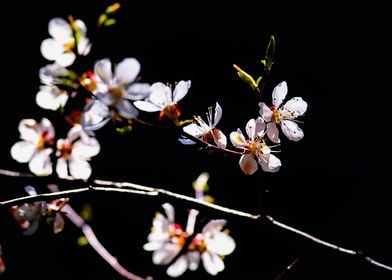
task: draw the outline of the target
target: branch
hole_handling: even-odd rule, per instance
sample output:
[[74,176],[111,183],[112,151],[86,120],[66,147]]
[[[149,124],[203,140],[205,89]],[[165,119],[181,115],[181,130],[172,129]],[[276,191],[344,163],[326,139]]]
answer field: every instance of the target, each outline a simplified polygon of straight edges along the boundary
[[[94,187],[84,188],[67,191],[36,195],[32,197],[28,196],[0,202],[0,205],[11,205],[10,200],[13,203],[18,202],[35,201],[41,198],[50,198],[57,197],[66,195],[68,191],[71,194],[72,194],[93,190],[102,191],[119,192],[133,194],[137,194],[149,196],[155,196],[162,194],[180,200],[186,201],[194,204],[201,205],[219,212],[225,213],[254,220],[268,220],[273,225],[282,229],[303,237],[304,238],[323,246],[349,255],[358,256],[367,262],[371,264],[387,270],[392,271],[392,267],[363,254],[363,252],[345,248],[323,240],[310,234],[278,221],[269,215],[254,214],[214,204],[191,197],[159,188],[155,188],[127,182],[117,182],[97,179],[92,181],[97,185],[106,186],[104,187]],[[2,176],[6,173],[2,168]],[[131,188],[131,190],[125,188]]]
[[281,280],[287,273],[287,272],[291,270],[293,266],[295,266],[297,262],[298,262],[300,258],[298,257],[286,267],[275,279],[276,280]]

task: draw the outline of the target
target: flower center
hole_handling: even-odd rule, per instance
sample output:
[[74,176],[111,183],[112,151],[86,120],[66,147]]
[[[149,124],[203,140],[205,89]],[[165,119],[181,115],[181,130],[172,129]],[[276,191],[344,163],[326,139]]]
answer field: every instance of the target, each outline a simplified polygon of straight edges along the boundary
[[252,154],[257,155],[259,154],[262,147],[262,143],[260,141],[256,140],[254,141],[250,140],[248,144],[248,149]]
[[41,135],[41,136],[36,146],[38,150],[43,150],[49,147],[53,144],[54,140],[53,138],[48,138],[48,131],[44,131]]
[[178,224],[171,224],[169,227],[169,231],[170,239],[172,243],[182,247],[185,243],[186,239],[188,236],[188,234],[187,233],[183,231],[182,226]]
[[114,102],[118,102],[123,96],[123,94],[121,88],[117,87],[113,87],[108,89],[108,93],[109,93],[114,97],[116,101]]
[[202,233],[198,233],[192,240],[192,241],[188,248],[189,251],[196,251],[196,250],[202,253],[207,250],[207,248],[206,244],[204,240],[204,236]]
[[59,156],[67,159],[71,158],[72,150],[72,144],[68,142],[65,142],[65,143],[60,146],[62,147],[59,147],[57,153],[58,151]]
[[276,123],[276,124],[280,124],[282,120],[282,117],[280,112],[279,111],[279,110],[273,108],[272,111],[273,112],[272,117],[272,121]]

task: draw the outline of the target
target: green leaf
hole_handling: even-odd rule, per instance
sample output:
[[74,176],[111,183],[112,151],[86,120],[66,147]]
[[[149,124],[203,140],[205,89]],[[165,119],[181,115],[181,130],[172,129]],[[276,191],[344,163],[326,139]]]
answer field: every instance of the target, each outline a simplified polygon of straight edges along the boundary
[[116,128],[116,131],[122,135],[125,135],[131,132],[132,130],[132,126],[128,125],[130,126],[125,126]]
[[261,60],[262,65],[263,63],[264,68],[268,70],[270,72],[274,63],[275,50],[276,44],[275,38],[272,34],[271,36],[266,49],[266,53],[264,59]]
[[256,82],[252,76],[243,70],[238,66],[235,63],[233,66],[237,72],[238,76],[254,90],[259,91],[257,82]]
[[113,25],[116,23],[116,19],[112,18],[111,19],[107,19],[104,23],[104,26],[108,26]]
[[82,236],[77,239],[77,244],[80,246],[85,246],[89,244],[89,243],[86,237],[84,236]]

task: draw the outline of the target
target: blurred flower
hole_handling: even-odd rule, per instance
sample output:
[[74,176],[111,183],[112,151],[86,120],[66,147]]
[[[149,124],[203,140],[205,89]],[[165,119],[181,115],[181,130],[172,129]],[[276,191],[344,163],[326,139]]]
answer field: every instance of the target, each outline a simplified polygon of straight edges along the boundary
[[177,259],[167,270],[167,274],[172,277],[177,277],[183,274],[188,268],[191,270],[197,270],[201,259],[205,269],[209,274],[214,275],[224,270],[225,266],[223,261],[223,257],[232,253],[235,249],[236,245],[232,237],[229,236],[227,231],[222,231],[227,221],[222,219],[220,220],[212,220],[205,225],[201,233],[196,234],[188,247],[188,251]]
[[100,150],[100,146],[96,138],[90,136],[85,133],[80,125],[77,125],[72,128],[69,131],[66,139],[59,139],[57,142],[57,150],[56,154],[58,157],[56,168],[56,172],[60,178],[68,178],[70,173],[72,178],[87,180],[90,176],[92,171],[89,163],[88,162],[92,157],[97,155]]
[[110,117],[121,117],[127,119],[132,119],[138,116],[138,111],[129,100],[138,100],[147,97],[150,92],[150,85],[146,83],[140,83],[136,82],[140,69],[140,63],[134,58],[126,58],[115,67],[113,75],[112,69],[112,65],[109,59],[103,59],[96,62],[94,69],[94,78],[88,88],[95,94],[96,99],[86,106],[86,111],[83,116],[83,125],[88,129],[96,130],[106,124]]
[[59,65],[66,67],[71,65],[76,58],[75,49],[76,47],[76,53],[80,55],[86,55],[90,52],[91,44],[89,40],[86,36],[87,28],[83,21],[78,19],[76,20],[69,16],[70,23],[61,18],[54,18],[49,21],[48,28],[49,34],[53,37],[44,40],[41,44],[41,55],[48,60],[53,61]]
[[11,149],[11,156],[17,161],[23,163],[29,163],[29,168],[31,172],[38,176],[44,176],[52,174],[52,164],[49,156],[53,150],[51,147],[54,143],[54,136],[55,134],[54,129],[49,119],[43,118],[39,124],[33,119],[23,119],[19,124],[20,138],[23,140],[14,144]]
[[[58,233],[61,232],[64,226],[64,222],[63,218],[60,213],[61,208],[68,202],[68,199],[64,198],[61,199],[57,199],[47,204],[45,201],[38,201],[31,203],[25,203],[19,206],[16,205],[11,207],[10,210],[13,216],[18,223],[21,228],[25,230],[23,233],[26,235],[31,235],[35,233],[38,228],[41,217],[45,217],[48,223],[53,223],[54,229],[54,233]],[[36,190],[31,186],[26,186],[25,189],[28,194],[32,196],[37,195]]]
[[[269,172],[277,172],[282,164],[279,159],[271,153],[271,149],[265,142],[262,137],[264,136],[265,130],[265,124],[263,120],[259,117],[256,119],[250,119],[246,126],[246,131],[249,138],[250,139],[246,140],[240,129],[230,134],[230,139],[233,145],[237,148],[243,148],[246,152],[240,159],[239,164],[242,170],[245,174],[250,175],[257,171],[258,167],[257,162],[258,162],[264,171]],[[256,161],[254,157],[258,160]]]
[[[217,146],[221,148],[225,148],[227,144],[227,139],[225,135],[220,130],[215,127],[219,122],[222,116],[222,109],[220,105],[216,102],[215,111],[213,116],[212,110],[212,106],[208,108],[207,119],[207,123],[199,116],[194,117],[196,122],[188,125],[183,128],[184,131],[189,134],[206,142],[214,141]],[[185,144],[187,142],[180,141]]]
[[269,107],[263,102],[258,103],[260,108],[259,112],[261,116],[267,124],[267,129],[266,134],[271,141],[275,143],[280,143],[279,132],[276,124],[280,125],[283,133],[289,140],[298,141],[304,137],[304,134],[302,130],[295,121],[296,118],[303,115],[307,109],[307,103],[300,97],[295,97],[289,100],[282,106],[281,105],[286,96],[288,91],[286,82],[282,82],[274,88],[272,95],[272,102],[273,106]]
[[143,101],[137,101],[133,104],[139,109],[143,111],[150,112],[160,112],[160,119],[165,116],[172,120],[177,126],[179,123],[178,119],[181,113],[178,107],[177,102],[184,98],[188,91],[191,85],[191,81],[181,81],[176,84],[174,91],[172,91],[172,88],[160,82],[154,83],[151,87],[151,92],[148,98]]

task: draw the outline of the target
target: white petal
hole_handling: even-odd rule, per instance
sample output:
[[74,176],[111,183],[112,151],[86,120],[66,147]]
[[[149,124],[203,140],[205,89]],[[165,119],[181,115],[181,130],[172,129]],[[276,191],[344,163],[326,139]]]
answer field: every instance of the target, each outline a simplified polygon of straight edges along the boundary
[[138,75],[140,71],[140,63],[134,58],[127,58],[123,60],[116,66],[115,71],[115,78],[118,84],[122,85],[126,85],[133,82],[136,78]]
[[222,148],[226,148],[227,143],[227,139],[223,132],[220,130],[215,128],[212,130],[212,134],[215,142],[218,147]]
[[53,139],[55,137],[55,133],[54,128],[51,122],[46,118],[42,118],[40,123],[40,127],[41,133],[44,133],[46,139]]
[[192,145],[196,144],[196,142],[187,138],[183,138],[182,137],[178,138],[178,140],[181,144],[186,145]]
[[149,112],[153,112],[162,111],[160,110],[164,107],[160,107],[153,103],[146,101],[135,101],[134,104],[137,108],[143,111]]
[[66,159],[65,159],[61,157],[57,159],[56,168],[56,172],[59,178],[67,178],[69,177],[68,170],[68,165]]
[[242,148],[248,146],[248,145],[245,138],[240,129],[239,129],[235,132],[230,133],[230,139],[233,146],[237,148]]
[[300,97],[296,97],[292,98],[285,103],[283,107],[283,110],[293,113],[292,117],[290,118],[295,118],[299,116],[301,116],[306,112],[307,108],[307,102],[306,102]]
[[143,249],[147,251],[154,251],[160,248],[163,244],[164,243],[158,242],[149,242],[143,245]]
[[218,102],[216,102],[215,110],[214,119],[212,126],[214,129],[216,126],[219,122],[222,116],[222,109]]
[[99,124],[104,121],[104,119],[108,118],[110,116],[109,109],[106,104],[105,104],[99,100],[95,100],[86,106],[85,111],[82,116],[82,123],[83,127],[87,127],[92,126]]
[[72,155],[73,157],[78,158],[85,160],[87,160],[94,156],[95,156],[99,153],[100,149],[100,145],[96,138],[90,137],[82,139],[77,141],[73,144]]
[[118,113],[124,118],[129,119],[133,119],[137,117],[139,113],[137,109],[135,107],[131,102],[125,99],[122,99],[117,105]]
[[167,270],[167,274],[171,277],[178,277],[180,276],[187,270],[188,266],[188,262],[186,256],[187,255],[183,255],[177,259],[174,263],[169,266]]
[[234,250],[236,246],[236,245],[232,237],[223,232],[217,232],[213,234],[212,238],[208,239],[205,240],[205,241],[207,245],[207,250],[208,250],[222,256],[231,254]]
[[82,34],[83,35],[85,35],[87,32],[87,27],[85,23],[81,20],[80,19],[76,19],[75,22],[75,23],[79,30]]
[[69,162],[69,169],[71,176],[72,176],[76,179],[80,179],[85,180],[89,178],[92,172],[90,164],[86,161],[85,160],[71,159]]
[[61,76],[64,77],[69,76],[69,71],[65,68],[57,64],[53,63],[54,64],[49,64],[45,66],[40,68],[39,73],[39,77],[42,83],[48,85],[53,85],[54,80]]
[[82,127],[79,125],[75,125],[68,131],[67,136],[67,140],[71,143],[78,139],[81,136],[82,132]]
[[296,122],[288,120],[283,120],[281,126],[283,134],[290,140],[295,141],[297,141],[301,140],[304,136],[303,130],[300,128]]
[[184,127],[183,128],[184,132],[185,132],[193,136],[198,138],[203,136],[204,134],[204,129],[198,125],[194,123],[188,125]]
[[288,89],[287,88],[287,83],[284,81],[283,81],[274,88],[272,95],[272,104],[273,104],[275,108],[279,108],[285,98],[287,94]]
[[279,131],[275,122],[272,122],[267,124],[267,135],[270,140],[275,143],[280,143],[279,135]]
[[164,203],[162,206],[165,211],[167,219],[169,222],[170,223],[174,223],[175,217],[175,211],[173,206],[169,203]]
[[181,247],[171,243],[167,243],[157,250],[153,252],[153,263],[156,265],[166,265],[170,263],[176,256],[180,251]]
[[223,271],[225,266],[223,260],[216,254],[206,251],[201,255],[201,258],[203,262],[204,267],[207,272],[212,275],[216,275],[219,272]]
[[160,82],[156,82],[158,83],[154,83],[151,87],[151,92],[149,97],[149,101],[162,108],[167,104],[173,102],[172,96],[172,92],[171,88],[164,84]]
[[257,162],[252,154],[245,154],[241,156],[239,163],[240,166],[242,171],[247,175],[251,175],[257,171],[258,167]]
[[37,195],[37,193],[34,187],[29,185],[24,188],[27,193],[32,196],[33,195]]
[[261,166],[263,171],[268,172],[275,172],[279,171],[281,164],[280,160],[275,156],[272,154],[263,154],[265,155],[260,155],[259,159],[259,163]]
[[49,156],[52,151],[51,149],[44,149],[46,150],[39,151],[34,154],[29,163],[29,168],[31,172],[38,176],[47,176],[51,174],[52,174],[52,164]]
[[64,49],[63,45],[53,39],[49,38],[50,39],[46,39],[41,43],[40,50],[42,55],[45,59],[53,61],[55,60],[64,53]]
[[262,118],[267,122],[270,122],[273,114],[272,110],[263,102],[261,102],[258,104],[260,109],[259,108],[259,113]]
[[195,209],[191,209],[189,212],[187,222],[186,229],[186,233],[190,236],[194,233],[194,229],[196,221],[197,216],[199,213],[199,211]]
[[77,49],[78,54],[81,55],[85,56],[90,52],[92,44],[91,43],[89,39],[85,37],[81,37],[78,42]]
[[246,126],[246,130],[247,134],[248,135],[250,140],[254,140],[256,136],[256,124],[255,119],[251,119],[247,122]]
[[11,154],[12,158],[21,163],[25,163],[29,162],[36,150],[36,145],[30,142],[26,141],[20,141],[16,143],[11,147]]
[[112,77],[112,70],[111,61],[107,58],[105,59],[103,59],[96,62],[94,68],[94,74],[106,84],[110,84]]
[[72,38],[72,30],[70,25],[68,22],[61,18],[54,18],[49,21],[48,28],[49,34],[57,41],[61,43],[65,43],[71,40]]
[[31,142],[37,145],[39,141],[41,136],[40,133],[40,128],[36,121],[33,119],[24,119],[19,122],[18,129],[20,134],[20,138],[27,141]]
[[186,95],[188,91],[191,86],[191,81],[189,80],[187,81],[180,81],[176,86],[173,93],[173,101],[176,102],[180,101]]
[[255,128],[256,136],[261,137],[263,137],[265,134],[266,125],[264,120],[259,116],[255,121]]
[[133,83],[125,89],[124,98],[126,98],[132,100],[139,100],[148,97],[148,96],[150,93],[151,89],[151,85],[147,83]]
[[211,220],[203,227],[202,232],[204,233],[210,231],[219,231],[226,225],[227,221],[224,219],[213,219],[215,220]]
[[50,110],[55,110],[59,109],[60,106],[64,106],[68,99],[68,95],[59,91],[57,88],[48,86],[41,86],[39,91],[36,96],[36,104],[42,108]]
[[76,55],[72,52],[66,52],[57,57],[55,62],[61,66],[66,67],[72,65],[76,58]]
[[187,253],[188,261],[188,265],[190,270],[194,271],[198,269],[200,260],[200,252],[198,251],[191,251]]

